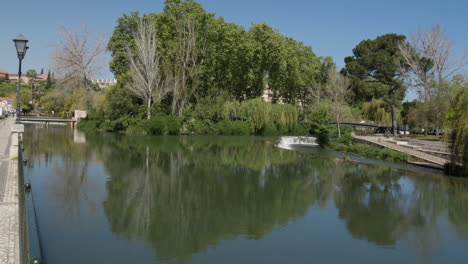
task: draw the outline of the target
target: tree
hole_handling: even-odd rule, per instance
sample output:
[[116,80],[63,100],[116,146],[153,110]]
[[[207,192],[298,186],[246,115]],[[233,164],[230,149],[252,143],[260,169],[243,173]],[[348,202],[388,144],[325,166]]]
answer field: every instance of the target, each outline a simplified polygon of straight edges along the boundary
[[406,41],[405,35],[387,34],[378,37],[373,40],[365,40],[360,42],[353,50],[354,56],[344,58],[346,63],[345,72],[366,82],[376,82],[384,85],[385,93],[384,99],[387,105],[391,108],[392,120],[392,131],[395,136],[397,131],[396,117],[397,115],[396,110],[397,104],[403,100],[406,92],[406,88],[403,84],[402,79],[402,72],[405,71],[405,64],[398,47],[401,43]]
[[[423,119],[434,125],[437,135],[444,116],[448,109],[449,93],[449,83],[448,78],[453,76],[459,79],[461,75],[454,75],[463,67],[468,64],[468,53],[460,55],[454,55],[453,44],[445,30],[438,24],[429,28],[421,30],[416,34],[412,36],[411,43],[400,43],[399,49],[404,59],[405,63],[408,67],[405,75],[409,85],[415,87],[420,96],[420,100],[429,105],[419,109],[428,109],[424,113],[428,115]],[[426,131],[429,123],[424,125]]]
[[127,47],[127,58],[129,62],[130,69],[129,73],[131,78],[131,81],[127,83],[129,89],[136,95],[147,103],[147,119],[151,119],[151,108],[153,103],[159,103],[163,97],[167,94],[168,90],[167,85],[163,81],[161,65],[161,54],[159,48],[156,25],[150,20],[144,18],[140,18],[137,23],[137,30],[134,34],[134,43],[135,49],[131,49],[130,44]]
[[52,86],[52,82],[50,69],[48,72],[47,79],[45,87],[46,89],[50,89]]
[[349,95],[350,89],[350,82],[348,78],[342,75],[332,68],[330,68],[328,74],[329,79],[325,87],[325,92],[333,105],[333,110],[335,115],[335,119],[337,127],[339,139],[341,136],[340,123],[344,113],[344,108],[346,105],[346,100]]
[[173,69],[166,69],[167,73],[168,82],[170,81],[172,89],[172,113],[181,116],[187,103],[195,93],[199,86],[199,80],[202,72],[206,54],[207,42],[207,23],[214,15],[206,13],[200,4],[193,1],[167,0],[164,10],[165,19],[175,37],[167,42],[174,45],[167,50],[171,63]]
[[447,34],[446,29],[442,28],[438,23],[429,28],[421,30],[413,37],[412,44],[415,49],[420,55],[421,57],[429,59],[433,63],[435,72],[439,85],[445,80],[457,72],[468,64],[468,52],[461,55],[455,55],[453,43]]
[[35,93],[34,89],[35,83],[35,79],[37,76],[37,72],[35,70],[31,69],[27,71],[26,76],[27,76],[29,80],[29,84],[31,92],[31,103],[34,108],[35,108],[34,97],[34,93]]
[[71,89],[85,88],[87,93],[88,101],[88,106],[93,107],[90,82],[95,75],[98,74],[103,67],[103,59],[105,38],[101,37],[94,37],[88,27],[84,26],[79,29],[70,29],[62,27],[58,34],[60,39],[59,43],[57,44],[54,52],[52,58],[58,71],[62,74],[63,80]]
[[41,68],[41,72],[40,73],[41,75],[44,74],[44,70],[45,69]]
[[460,172],[461,175],[468,176],[468,111],[467,113],[468,105],[468,87],[459,91],[456,97],[456,101],[448,115],[448,120],[447,125],[450,130],[451,128],[451,135],[454,142],[453,147],[453,162],[462,164],[462,169]]

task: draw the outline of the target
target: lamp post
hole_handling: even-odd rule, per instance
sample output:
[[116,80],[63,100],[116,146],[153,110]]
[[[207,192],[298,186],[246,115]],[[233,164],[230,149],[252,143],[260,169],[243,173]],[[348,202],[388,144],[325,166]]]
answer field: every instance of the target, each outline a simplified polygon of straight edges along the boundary
[[20,95],[21,75],[22,60],[26,54],[27,49],[29,48],[27,45],[28,40],[21,34],[20,34],[13,40],[15,44],[19,61],[18,81],[17,86],[17,108],[16,119],[16,123],[20,123],[20,116],[21,106]]

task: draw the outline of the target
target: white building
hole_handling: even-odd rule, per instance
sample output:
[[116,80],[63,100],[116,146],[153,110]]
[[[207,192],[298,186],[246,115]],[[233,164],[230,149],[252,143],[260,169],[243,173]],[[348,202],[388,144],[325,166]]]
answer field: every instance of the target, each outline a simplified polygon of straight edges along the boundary
[[93,83],[98,85],[100,89],[103,89],[109,86],[109,85],[113,85],[117,83],[117,80],[115,79],[101,79],[97,80],[92,80]]

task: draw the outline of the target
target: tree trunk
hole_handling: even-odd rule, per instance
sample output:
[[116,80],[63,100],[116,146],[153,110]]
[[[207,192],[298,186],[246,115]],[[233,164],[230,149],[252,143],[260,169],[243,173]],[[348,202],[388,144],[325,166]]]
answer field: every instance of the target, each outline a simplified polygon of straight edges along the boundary
[[396,136],[397,134],[397,129],[396,112],[396,108],[395,104],[392,104],[392,114],[391,112],[392,118],[392,132],[393,136]]
[[338,132],[339,138],[341,138],[340,124],[339,121],[339,116],[337,113],[336,117],[336,121]]
[[147,119],[149,120],[151,117],[151,97],[148,98],[147,109]]

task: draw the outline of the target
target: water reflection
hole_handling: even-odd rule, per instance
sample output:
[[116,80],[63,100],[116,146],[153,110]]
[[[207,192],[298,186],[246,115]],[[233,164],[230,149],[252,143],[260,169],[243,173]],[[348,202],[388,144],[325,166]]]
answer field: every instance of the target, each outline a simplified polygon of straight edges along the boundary
[[[468,191],[467,182],[427,176],[390,167],[343,162],[336,159],[273,148],[269,143],[275,140],[255,137],[137,137],[101,134],[86,136],[86,143],[74,144],[72,135],[62,131],[27,130],[25,138],[31,167],[43,161],[43,157],[60,156],[60,166],[51,166],[63,176],[52,180],[50,191],[61,190],[54,196],[63,207],[71,211],[84,203],[88,206],[104,212],[112,232],[127,240],[142,240],[153,248],[159,261],[188,262],[194,254],[215,247],[227,239],[244,238],[250,240],[261,240],[280,227],[287,228],[292,221],[300,221],[312,210],[323,208],[336,208],[340,220],[354,239],[366,241],[376,246],[396,249],[403,244],[427,259],[441,250],[442,235],[447,229],[441,229],[441,221],[449,221],[459,239],[468,240]],[[105,190],[92,190],[106,193],[105,201],[98,207],[88,195],[93,177],[89,176],[91,169],[87,166],[91,162],[103,163],[108,177]],[[71,220],[75,215],[65,215]]]

